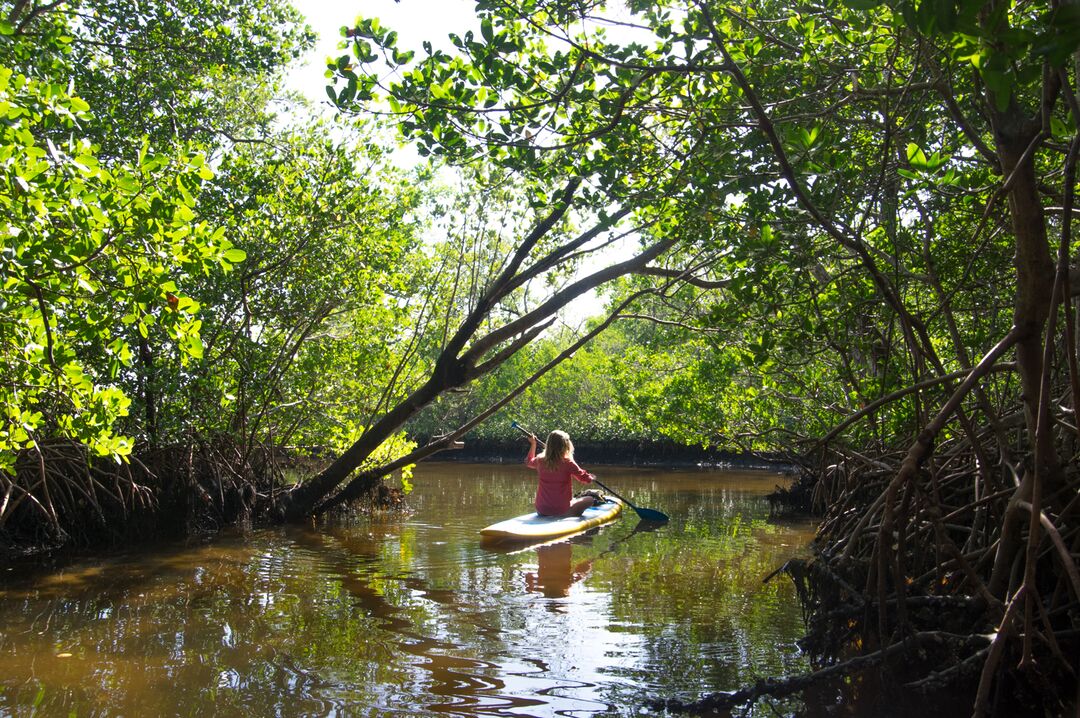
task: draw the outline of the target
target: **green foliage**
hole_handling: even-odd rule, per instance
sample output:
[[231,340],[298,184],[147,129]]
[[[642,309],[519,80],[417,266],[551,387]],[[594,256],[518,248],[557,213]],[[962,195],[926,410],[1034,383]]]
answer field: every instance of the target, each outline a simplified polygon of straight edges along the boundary
[[[100,455],[127,456],[132,442],[113,431],[115,422],[127,413],[131,399],[117,386],[133,365],[132,341],[127,326],[144,339],[153,332],[161,335],[183,366],[202,355],[196,304],[178,289],[179,278],[227,270],[238,255],[220,227],[195,220],[195,197],[211,174],[202,155],[193,151],[179,156],[159,156],[144,145],[136,164],[103,166],[92,147],[72,131],[87,114],[87,103],[58,86],[0,67],[0,105],[7,118],[0,126],[0,166],[4,191],[0,193],[0,232],[6,238],[0,260],[0,315],[0,360],[5,368],[5,381],[0,390],[4,413],[0,437],[1,470],[10,470],[14,451],[34,444],[45,435],[75,438]],[[65,142],[37,139],[65,128],[71,133]]]
[[927,36],[941,39],[954,60],[974,67],[993,96],[998,109],[1002,110],[1041,81],[1040,64],[1045,61],[1055,68],[1062,68],[1080,45],[1080,9],[1071,4],[1058,5],[1047,2],[1018,4],[1002,3],[990,8],[980,0],[902,0],[885,3],[912,30]]
[[[0,70],[3,230],[0,359],[9,380],[0,390],[4,409],[0,435],[0,470],[11,472],[16,451],[65,437],[87,445],[93,454],[124,459],[138,442],[162,443],[200,434],[230,434],[242,444],[295,442],[325,451],[351,443],[378,411],[383,395],[370,387],[388,383],[396,359],[391,338],[407,312],[399,298],[412,292],[417,178],[393,173],[371,132],[331,134],[313,122],[268,132],[272,74],[308,42],[296,12],[281,3],[161,3],[145,8],[122,2],[97,2],[70,9],[85,15],[73,25],[67,9],[22,15],[11,10],[0,52],[14,66]],[[218,125],[191,133],[174,133],[176,124],[202,123],[209,114]],[[224,147],[217,141],[232,131],[258,140]],[[214,142],[203,150],[183,141],[184,135]],[[408,449],[398,437],[380,455]],[[54,80],[72,73],[75,82]]]
[[270,143],[242,147],[224,157],[201,199],[198,212],[219,225],[246,258],[240,271],[206,277],[199,284],[206,349],[204,370],[188,377],[179,366],[158,367],[158,395],[145,399],[160,404],[164,434],[177,436],[189,431],[234,433],[245,440],[304,446],[333,451],[351,444],[376,412],[381,393],[372,388],[386,385],[397,361],[392,339],[408,314],[397,298],[413,292],[417,266],[410,256],[416,243],[414,211],[417,198],[415,179],[388,170],[382,150],[366,132],[333,141],[326,129],[316,126],[285,131]]
[[249,138],[270,124],[271,115],[261,103],[249,101],[248,95],[314,44],[314,36],[294,7],[280,0],[161,0],[150,3],[134,0],[84,0],[40,8],[17,2],[0,3],[1,16],[8,18],[9,36],[0,39],[0,58],[34,77],[72,82],[76,91],[95,111],[81,126],[81,134],[96,146],[100,159],[131,158],[143,135],[158,149],[193,142],[217,146],[226,138]]
[[[759,449],[822,433],[854,412],[931,374],[956,371],[1008,329],[1012,238],[997,232],[973,248],[963,237],[983,221],[999,166],[983,149],[992,139],[979,86],[968,82],[973,64],[998,103],[1036,97],[1039,63],[1075,49],[1069,11],[1050,13],[1043,7],[1003,5],[998,13],[978,15],[982,3],[831,3],[810,8],[775,2],[740,7],[716,1],[687,7],[673,2],[629,4],[617,23],[633,32],[610,31],[610,9],[597,2],[585,5],[477,3],[480,32],[451,35],[454,52],[403,53],[393,32],[365,19],[349,30],[354,56],[340,58],[327,72],[347,87],[332,94],[342,107],[382,98],[399,117],[401,133],[428,154],[467,164],[485,160],[524,177],[530,202],[540,204],[558,177],[586,177],[596,206],[622,202],[655,222],[651,235],[679,236],[682,244],[663,264],[671,272],[690,270],[717,283],[713,291],[673,290],[651,276],[626,283],[612,301],[652,287],[664,300],[638,303],[630,312],[661,322],[650,329],[623,329],[608,353],[578,352],[583,365],[596,369],[586,381],[568,368],[533,387],[511,408],[541,414],[545,390],[568,405],[557,424],[589,428],[590,416],[601,416],[621,434],[666,436],[690,443],[733,442]],[[926,396],[893,401],[852,431],[854,445],[890,444],[918,430]],[[442,425],[491,399],[512,384],[494,379],[477,396],[445,402]],[[947,52],[927,60],[911,30],[946,39]],[[608,397],[574,404],[601,371]],[[1063,138],[1071,136],[1068,117],[1056,111],[1050,123]],[[512,362],[506,372],[523,379],[529,370]]]
[[[371,470],[387,465],[392,461],[408,454],[418,445],[407,437],[404,432],[399,432],[385,441],[370,454],[359,468],[360,471]],[[397,478],[401,485],[402,490],[407,494],[413,490],[412,478],[415,464],[408,464],[396,472]]]
[[[332,86],[329,96],[345,109],[374,98],[384,98],[401,120],[399,126],[404,137],[416,144],[420,154],[467,164],[481,158],[536,181],[530,188],[529,202],[540,208],[550,202],[552,186],[567,176],[589,177],[592,181],[584,193],[598,210],[609,207],[613,198],[646,195],[659,198],[664,188],[654,181],[669,168],[666,152],[690,149],[697,133],[654,133],[652,110],[660,98],[674,99],[661,74],[649,68],[666,62],[675,42],[669,38],[652,47],[610,45],[600,36],[589,39],[601,53],[610,51],[618,63],[608,62],[578,44],[549,42],[544,27],[558,23],[561,12],[529,3],[519,8],[481,2],[476,6],[482,34],[449,35],[458,53],[454,57],[425,44],[423,57],[398,49],[396,33],[380,27],[376,20],[362,19],[349,32],[356,65],[345,55],[329,66],[327,74],[345,84],[340,90]],[[384,64],[401,69],[392,83],[380,88]]]

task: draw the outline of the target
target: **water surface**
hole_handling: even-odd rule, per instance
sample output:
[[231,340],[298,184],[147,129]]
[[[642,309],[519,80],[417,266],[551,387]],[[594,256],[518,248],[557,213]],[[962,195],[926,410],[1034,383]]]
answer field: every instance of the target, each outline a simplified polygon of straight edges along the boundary
[[134,551],[27,577],[10,572],[0,587],[0,715],[161,716],[625,716],[640,715],[648,697],[692,698],[714,690],[734,690],[758,677],[806,670],[795,643],[803,631],[790,580],[780,577],[763,585],[761,579],[808,543],[812,525],[770,522],[764,496],[784,479],[773,474],[694,471],[597,470],[606,484],[641,506],[663,510],[673,520],[659,529],[641,524],[629,509],[619,521],[568,541],[546,546],[495,550],[480,543],[477,532],[486,524],[529,510],[535,480],[522,466],[427,464],[417,468],[409,516],[351,519],[335,525],[264,530],[220,538],[209,544]]

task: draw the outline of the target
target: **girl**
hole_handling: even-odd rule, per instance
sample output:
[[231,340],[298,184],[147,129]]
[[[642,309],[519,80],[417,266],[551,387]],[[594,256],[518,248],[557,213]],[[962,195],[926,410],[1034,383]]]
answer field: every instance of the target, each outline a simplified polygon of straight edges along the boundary
[[577,516],[596,503],[595,497],[588,495],[573,499],[571,478],[584,483],[591,483],[594,477],[579,466],[573,459],[573,446],[567,433],[559,430],[554,430],[548,436],[544,453],[536,455],[537,438],[530,434],[529,439],[530,445],[525,464],[538,471],[539,481],[535,501],[536,513],[547,516]]

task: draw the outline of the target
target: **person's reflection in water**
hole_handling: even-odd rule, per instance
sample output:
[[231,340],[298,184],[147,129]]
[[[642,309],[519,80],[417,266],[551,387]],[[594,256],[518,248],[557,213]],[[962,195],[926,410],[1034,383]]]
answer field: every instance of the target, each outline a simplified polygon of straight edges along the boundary
[[538,568],[536,572],[528,572],[525,576],[527,591],[541,593],[546,597],[555,598],[568,596],[571,585],[583,579],[591,568],[592,560],[581,561],[574,565],[572,559],[573,544],[567,542],[562,542],[537,548],[538,560]]

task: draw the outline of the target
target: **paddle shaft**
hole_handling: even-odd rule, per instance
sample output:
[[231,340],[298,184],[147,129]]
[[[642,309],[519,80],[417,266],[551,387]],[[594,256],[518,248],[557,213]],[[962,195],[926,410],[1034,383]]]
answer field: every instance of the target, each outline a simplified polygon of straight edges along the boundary
[[533,433],[513,420],[511,426],[524,434],[529,437],[536,439],[537,443],[541,448],[545,448],[545,442],[544,442],[533,434]]
[[[650,521],[655,521],[664,522],[669,520],[668,516],[662,512],[652,509],[638,507],[617,493],[601,482],[594,476],[592,481],[606,491],[622,501],[636,512],[640,518]],[[542,449],[545,448],[544,442],[537,437],[530,431],[513,420],[512,426],[528,436],[535,439],[537,443]]]
[[594,477],[593,481],[603,489],[622,501],[629,506],[638,514],[639,518],[649,521],[660,522],[666,522],[670,518],[664,513],[654,509],[639,507],[617,493],[604,484],[598,479]]
[[592,481],[604,490],[622,501],[636,511],[639,509],[634,504],[611,489],[594,477]]

